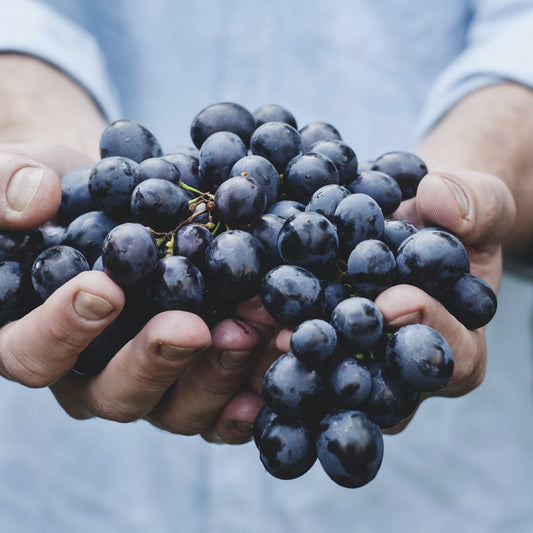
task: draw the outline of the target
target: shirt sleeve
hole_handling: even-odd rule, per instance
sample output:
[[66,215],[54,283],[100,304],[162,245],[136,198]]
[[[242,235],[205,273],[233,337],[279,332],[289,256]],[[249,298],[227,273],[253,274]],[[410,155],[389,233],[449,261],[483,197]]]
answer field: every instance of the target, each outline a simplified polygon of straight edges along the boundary
[[94,37],[69,19],[45,5],[33,0],[19,0],[7,2],[0,2],[0,52],[14,52],[32,55],[48,62],[71,77],[90,94],[108,120],[113,120],[120,116],[119,99],[108,74],[105,59]]
[[441,73],[436,80],[423,107],[417,130],[417,138],[421,137],[431,129],[446,112],[469,93],[489,85],[510,80],[533,88],[533,0],[477,0],[472,2],[472,12],[464,49]]

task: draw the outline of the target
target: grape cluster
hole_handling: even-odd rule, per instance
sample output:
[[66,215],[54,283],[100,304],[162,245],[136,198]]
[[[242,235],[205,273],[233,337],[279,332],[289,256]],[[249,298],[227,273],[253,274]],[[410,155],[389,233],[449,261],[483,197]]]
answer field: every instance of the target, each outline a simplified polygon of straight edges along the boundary
[[199,314],[210,325],[233,315],[236,304],[259,294],[265,308],[280,325],[292,329],[289,352],[276,359],[264,376],[262,392],[265,403],[253,428],[263,466],[275,477],[288,480],[302,475],[318,460],[327,474],[342,487],[360,487],[375,478],[383,458],[382,429],[397,425],[414,411],[422,393],[438,391],[450,381],[454,366],[453,355],[443,336],[431,328],[417,323],[391,332],[384,328],[383,317],[374,300],[384,290],[398,283],[414,284],[441,302],[466,328],[475,329],[488,323],[496,311],[496,296],[484,281],[470,274],[466,250],[458,238],[444,228],[419,228],[392,216],[402,201],[415,196],[418,184],[428,169],[416,154],[394,150],[362,164],[334,126],[317,120],[298,129],[294,116],[281,105],[263,105],[253,113],[233,102],[210,104],[196,115],[189,129],[193,145],[164,153],[155,135],[133,120],[119,120],[107,126],[100,139],[101,159],[93,166],[73,169],[62,178],[62,202],[55,218],[39,228],[24,232],[0,232],[0,326],[22,316],[50,296],[59,286],[86,269],[102,270],[125,290],[126,304],[120,315],[81,353],[73,370],[83,375],[97,375],[117,350],[135,335],[153,315],[166,310],[183,310]]

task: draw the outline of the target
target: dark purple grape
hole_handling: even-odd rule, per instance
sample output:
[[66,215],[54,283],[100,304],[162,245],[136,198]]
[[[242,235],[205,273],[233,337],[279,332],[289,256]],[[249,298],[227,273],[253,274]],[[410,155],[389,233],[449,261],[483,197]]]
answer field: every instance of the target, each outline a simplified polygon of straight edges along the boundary
[[44,225],[39,227],[38,230],[41,234],[43,239],[43,249],[44,249],[61,244],[66,230],[67,229],[63,226],[52,222],[48,222]]
[[367,239],[357,244],[348,257],[346,278],[353,289],[358,295],[371,299],[375,299],[377,295],[395,284],[397,280],[397,270],[395,257],[386,244],[379,240],[373,239]]
[[339,203],[352,193],[345,187],[337,184],[330,184],[322,187],[315,191],[311,197],[305,208],[306,211],[314,211],[320,213],[331,221],[334,221],[334,213]]
[[370,369],[372,376],[372,386],[368,396],[361,408],[367,415],[372,420],[382,428],[389,428],[395,426],[414,413],[420,399],[420,393],[410,385],[403,381],[393,376],[385,364],[380,362],[376,362],[370,365]]
[[329,376],[329,384],[338,406],[347,409],[358,409],[366,399],[370,393],[372,382],[371,374],[367,367],[355,358],[347,357],[338,363]]
[[280,265],[270,270],[264,277],[261,286],[260,292],[262,303],[269,314],[283,326],[294,328],[305,320],[319,316],[320,308],[321,287],[319,279],[307,269],[293,265]]
[[179,186],[181,179],[181,174],[179,168],[171,161],[164,157],[152,157],[139,163],[134,172],[134,179],[137,184],[149,179],[159,179],[166,180]]
[[385,220],[384,234],[383,232],[382,240],[395,255],[399,247],[406,238],[417,232],[417,230],[415,226],[405,220],[396,218],[389,218]]
[[292,200],[280,200],[271,206],[267,211],[268,214],[274,214],[283,218],[286,219],[295,214],[299,212],[305,211],[306,207],[303,203]]
[[0,261],[13,261],[22,263],[31,266],[39,253],[45,249],[44,237],[42,233],[38,228],[23,231],[0,231]]
[[56,290],[68,281],[73,278],[81,272],[90,270],[89,264],[83,254],[77,250],[68,246],[60,245],[46,249],[36,258],[31,271],[32,284],[36,292],[44,301]]
[[304,203],[308,203],[313,194],[317,190],[326,185],[335,184],[339,184],[339,178],[337,170],[332,160],[323,154],[308,152],[298,155],[290,160],[285,169],[283,177],[285,190],[291,199]]
[[291,352],[306,365],[313,368],[316,368],[330,360],[335,352],[337,339],[336,331],[331,324],[321,319],[310,319],[303,322],[292,332],[290,342]]
[[117,224],[117,223],[101,211],[93,211],[81,215],[72,221],[66,228],[61,244],[67,245],[75,248],[82,252],[89,264],[93,264],[101,254],[104,240],[107,235]]
[[336,483],[347,488],[355,488],[363,486],[375,478],[382,463],[384,449],[383,438],[379,427],[366,417],[364,413],[354,410],[335,410],[326,415],[320,423],[316,446],[319,461],[327,475]]
[[250,147],[252,154],[262,156],[271,162],[279,173],[282,173],[291,159],[303,152],[303,142],[299,133],[295,128],[283,122],[267,122],[258,127],[254,132],[250,140]]
[[354,354],[367,351],[376,343],[381,336],[383,329],[383,316],[381,312],[374,302],[366,298],[360,297],[352,297],[340,302],[335,308],[332,313],[331,322],[337,333],[338,345],[343,351],[350,354]]
[[163,155],[163,158],[174,164],[178,169],[180,173],[180,178],[181,182],[199,191],[204,191],[207,187],[204,181],[199,174],[199,151],[194,148],[196,155],[185,153],[181,153],[177,152]]
[[149,229],[138,223],[127,222],[113,228],[106,237],[103,245],[102,258],[104,270],[109,277],[122,287],[134,286],[150,274],[158,262],[158,250],[155,238]]
[[230,132],[238,136],[248,148],[250,144],[250,138],[255,128],[255,121],[253,116],[244,106],[231,102],[223,102],[210,105],[200,111],[194,118],[191,123],[190,132],[191,138],[194,144],[197,148],[201,148],[206,139],[214,133],[223,131]]
[[357,157],[353,149],[347,144],[339,140],[333,139],[319,141],[310,146],[308,152],[318,152],[330,158],[336,166],[339,177],[339,184],[345,185],[351,182],[356,178],[358,169],[358,162]]
[[277,416],[264,430],[260,439],[258,447],[261,461],[267,471],[276,478],[286,480],[298,478],[307,472],[314,464],[317,456],[312,432],[304,423],[298,420],[286,420]]
[[321,287],[320,308],[320,316],[325,320],[329,321],[334,308],[342,301],[350,297],[349,287],[341,282],[333,280],[320,280]]
[[268,264],[269,268],[279,265],[282,261],[279,255],[278,246],[278,238],[280,230],[286,219],[274,214],[267,213],[260,217],[249,230],[252,235],[259,240],[264,247],[267,255]]
[[384,218],[381,209],[375,200],[366,194],[358,193],[354,193],[343,199],[338,205],[334,215],[334,221],[337,226],[337,230],[341,247],[347,254],[360,242],[367,239],[380,239],[383,234],[384,228]]
[[222,221],[231,228],[242,228],[251,224],[258,220],[264,213],[266,206],[266,195],[260,183],[251,176],[242,175],[240,176],[232,177],[222,183],[218,188],[215,194],[214,200],[217,211]]
[[323,121],[311,121],[300,129],[299,132],[302,138],[304,147],[304,151],[307,151],[315,142],[326,140],[337,140],[342,141],[341,135],[333,125]]
[[162,155],[162,150],[158,141],[155,137],[147,128],[135,121],[131,120],[117,120],[106,127],[101,135],[100,144],[100,153],[102,158],[117,156],[128,158],[133,160],[139,163],[145,159],[152,157],[157,157]]
[[254,421],[253,428],[253,436],[255,444],[259,449],[260,440],[263,433],[274,419],[278,417],[265,403],[257,415]]
[[207,138],[201,146],[199,160],[199,174],[201,179],[207,186],[209,190],[215,190],[225,181],[230,177],[230,172],[235,163],[240,159],[246,155],[247,151],[245,144],[238,135],[227,131],[220,131],[213,134]]
[[414,197],[420,180],[427,174],[428,170],[426,165],[422,159],[412,153],[403,151],[392,151],[382,155],[375,160],[372,165],[371,170],[382,172],[392,177],[398,184],[402,193],[402,199],[405,200]]
[[143,181],[136,186],[132,193],[130,203],[131,213],[135,221],[149,227],[157,232],[164,232],[173,230],[182,221],[186,219],[190,215],[189,204],[189,198],[186,192],[178,185],[165,179],[150,178]]
[[256,128],[267,122],[284,122],[296,129],[297,127],[297,123],[294,115],[283,106],[276,104],[264,104],[255,109],[253,113]]
[[87,212],[98,210],[97,206],[90,194],[88,186],[89,178],[92,168],[91,166],[84,166],[75,168],[65,173],[61,179],[62,199],[56,216],[59,223],[66,225],[79,216]]
[[318,371],[311,369],[306,365],[291,352],[287,352],[274,361],[265,374],[263,379],[262,390],[262,395],[265,402],[277,415],[291,419],[299,419],[304,421],[313,422],[318,420],[326,413],[329,406],[327,383]]
[[272,205],[277,201],[280,187],[280,178],[278,172],[272,163],[262,156],[256,155],[247,155],[235,163],[230,172],[230,176],[239,176],[244,174],[248,175],[257,180],[265,192],[267,199],[267,207]]
[[358,174],[356,178],[345,186],[353,193],[363,193],[368,195],[376,201],[382,210],[384,217],[391,216],[399,206],[402,200],[402,193],[398,184],[393,178],[383,172],[373,171],[366,171]]
[[15,261],[2,261],[0,264],[0,327],[11,321],[20,319],[32,309],[36,306],[37,300],[33,287],[31,279],[30,270],[27,266]]
[[305,211],[294,215],[287,219],[280,230],[278,240],[278,252],[283,262],[302,267],[316,274],[322,274],[330,272],[334,265],[339,251],[339,241],[335,227],[327,218],[317,212]]
[[205,256],[205,251],[213,239],[211,232],[203,225],[193,223],[184,225],[176,232],[174,241],[173,254],[186,257],[193,262],[196,266],[200,267],[204,264]]
[[452,286],[463,274],[469,270],[469,263],[466,249],[459,239],[450,233],[445,231],[428,229],[420,231],[405,239],[398,250],[397,257],[398,278],[400,282],[417,286],[433,296],[437,296]]
[[205,291],[203,276],[197,267],[186,257],[178,256],[170,256],[161,258],[147,280],[147,293],[153,314],[169,310],[180,310],[200,314],[204,303]]
[[209,290],[227,300],[234,302],[249,299],[258,293],[266,267],[267,261],[266,253],[260,242],[250,234],[241,230],[231,230],[219,234],[207,248],[203,270]]
[[90,173],[88,185],[91,197],[96,205],[107,215],[115,220],[123,220],[130,215],[130,201],[131,195],[138,181],[135,175],[135,170],[138,165],[135,161],[124,157],[115,156],[104,158],[93,166]]
[[478,277],[468,273],[464,273],[452,286],[443,293],[439,295],[438,299],[454,317],[458,319],[467,329],[473,330],[484,326],[489,323],[495,314],[497,309],[497,299],[496,295],[492,289],[485,281]]
[[452,376],[454,368],[454,360],[452,352],[448,344],[442,335],[434,329],[424,324],[410,324],[402,327],[393,333],[387,342],[385,355],[388,366],[393,374],[399,377],[420,392],[434,392],[447,385]]

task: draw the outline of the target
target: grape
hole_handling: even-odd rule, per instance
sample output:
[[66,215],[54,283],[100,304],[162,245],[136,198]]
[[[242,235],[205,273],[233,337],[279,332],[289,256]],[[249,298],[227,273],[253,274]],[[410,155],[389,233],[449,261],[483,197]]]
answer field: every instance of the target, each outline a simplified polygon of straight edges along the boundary
[[96,163],[93,167],[90,174],[88,184],[90,195],[96,205],[107,215],[115,220],[123,220],[129,216],[130,212],[130,200],[132,192],[139,181],[135,174],[135,170],[138,165],[135,161],[123,157],[115,156],[113,157],[107,157]]
[[354,290],[361,296],[373,299],[379,294],[396,283],[397,277],[396,259],[386,244],[381,241],[374,239],[367,239],[357,244],[348,257],[346,277]]
[[304,151],[308,150],[315,142],[326,140],[342,140],[341,136],[337,129],[332,125],[323,121],[313,121],[303,126],[299,131],[300,135],[301,135],[304,147]]
[[177,185],[181,182],[181,173],[178,167],[171,161],[167,158],[161,157],[153,157],[144,160],[135,167],[134,174],[134,181],[137,183],[150,179],[160,179],[167,180]]
[[426,175],[428,170],[426,165],[419,157],[412,153],[403,151],[394,151],[383,154],[374,161],[371,167],[371,170],[382,172],[392,177],[398,184],[402,193],[402,199],[405,200],[414,197],[420,180]]
[[199,160],[199,174],[201,178],[211,190],[214,190],[230,177],[230,172],[234,164],[240,159],[246,155],[246,146],[239,136],[233,133],[226,131],[220,131],[213,134],[207,138],[201,146]]
[[199,150],[196,155],[184,153],[174,153],[166,154],[162,157],[171,162],[178,169],[180,177],[180,181],[193,188],[199,190],[205,190],[207,187],[205,182],[201,178],[199,174]]
[[293,419],[298,419],[311,422],[321,418],[327,412],[328,404],[328,394],[327,383],[317,370],[311,369],[292,353],[288,352],[274,361],[265,374],[262,386],[262,395],[265,402],[277,415]]
[[2,261],[0,264],[0,327],[11,321],[21,318],[35,306],[37,299],[32,284],[30,274],[30,270],[27,266],[15,261]]
[[119,156],[134,160],[139,163],[145,159],[162,155],[162,150],[160,145],[156,138],[147,128],[135,121],[122,119],[115,121],[106,127],[103,132],[100,139],[100,153],[102,158],[115,156]]
[[267,122],[284,122],[296,129],[297,127],[297,123],[293,114],[288,110],[282,106],[277,104],[264,104],[255,109],[253,113],[256,128]]
[[314,192],[305,207],[305,211],[314,211],[320,213],[331,221],[334,221],[334,213],[339,203],[345,198],[351,194],[351,191],[342,185],[334,184],[330,184],[321,187]]
[[214,238],[211,233],[204,225],[191,223],[183,226],[176,232],[173,248],[174,254],[186,257],[199,267],[203,265],[205,258],[205,251]]
[[154,314],[169,310],[181,310],[200,314],[203,307],[205,291],[203,276],[197,267],[186,257],[178,256],[171,256],[160,259],[147,281],[147,296]]
[[402,219],[394,218],[387,218],[385,221],[384,233],[383,234],[382,239],[392,252],[396,254],[399,247],[405,239],[413,234],[417,231],[416,227],[412,224]]
[[263,433],[275,418],[277,418],[277,416],[265,403],[257,415],[254,421],[253,428],[253,435],[254,441],[257,447],[259,447],[260,440]]
[[263,189],[257,180],[247,175],[243,175],[230,178],[220,185],[215,194],[214,201],[221,219],[232,228],[240,228],[252,224],[262,216],[266,207],[266,196]]
[[266,266],[267,259],[265,250],[259,241],[250,234],[241,230],[230,230],[218,235],[208,247],[206,251],[204,271],[208,287],[215,293],[230,301],[241,301],[252,297],[258,293]]
[[194,144],[197,148],[201,148],[206,139],[214,133],[223,131],[232,133],[238,136],[246,146],[249,146],[252,133],[255,128],[255,121],[252,114],[244,107],[239,104],[231,102],[222,102],[207,106],[196,115],[192,121],[190,129],[191,138]]
[[378,426],[368,419],[363,412],[353,410],[335,410],[325,416],[320,424],[316,445],[318,458],[324,470],[331,479],[341,486],[348,488],[362,487],[376,477],[382,462],[384,448],[382,435]]
[[278,172],[282,173],[291,159],[303,152],[303,142],[301,136],[295,128],[283,122],[274,122],[265,123],[258,127],[253,133],[250,140],[250,147],[252,154],[262,156],[271,162]]
[[80,273],[84,271],[90,270],[89,264],[83,254],[77,250],[71,247],[63,245],[58,245],[45,250],[36,258],[31,271],[31,275],[33,286],[37,294],[45,301],[55,290]]
[[326,273],[332,269],[337,258],[339,249],[339,241],[335,227],[328,219],[318,213],[310,211],[296,214],[287,219],[280,230],[278,238],[278,252],[283,262],[305,268],[316,274]]
[[286,219],[295,214],[302,211],[306,211],[306,205],[300,202],[293,200],[280,200],[271,206],[267,211],[268,214],[274,214]]
[[369,395],[372,384],[372,379],[371,374],[367,367],[355,358],[347,357],[338,363],[329,376],[329,384],[339,406],[346,409],[356,409],[360,407]]
[[91,166],[84,166],[75,168],[65,173],[61,179],[62,199],[57,214],[57,219],[61,224],[66,225],[79,216],[87,212],[97,210],[98,207],[91,196],[88,187],[89,179],[92,168]]
[[285,222],[285,219],[280,216],[270,213],[266,213],[259,218],[252,226],[250,229],[250,233],[261,242],[267,254],[267,259],[269,268],[276,266],[282,262],[278,249],[278,239],[281,228]]
[[339,184],[344,185],[348,184],[354,180],[357,176],[358,164],[357,156],[352,148],[348,144],[336,139],[330,139],[328,140],[321,140],[316,142],[309,147],[308,151],[323,154],[332,160],[337,169],[339,177]]
[[397,264],[399,281],[419,287],[432,296],[436,296],[448,289],[469,269],[469,264],[466,250],[460,240],[450,233],[442,230],[425,229],[417,232],[403,241],[397,253]]
[[304,423],[298,420],[287,420],[276,416],[264,430],[259,440],[260,459],[266,470],[274,477],[285,480],[298,478],[307,472],[315,462],[317,457],[312,432]]
[[32,229],[25,231],[0,231],[0,261],[16,261],[31,266],[37,255],[45,248],[44,237],[42,232],[38,229]]
[[151,273],[158,261],[158,251],[156,241],[150,230],[138,223],[127,222],[117,226],[110,231],[103,242],[102,259],[104,270],[109,277],[119,285],[123,287],[135,285]]
[[132,216],[135,220],[143,225],[148,226],[157,232],[162,232],[169,231],[176,227],[178,223],[186,219],[190,214],[188,197],[185,191],[178,185],[165,179],[154,178],[150,178],[143,181],[136,186],[132,193],[130,201],[130,207]]
[[336,331],[330,323],[320,319],[311,319],[301,323],[291,334],[290,345],[292,353],[305,364],[311,367],[316,367],[321,365],[330,359],[333,355],[336,348],[337,338]]
[[292,265],[280,265],[270,270],[264,277],[260,289],[261,300],[265,308],[273,318],[283,326],[294,327],[303,321],[314,317],[318,315],[320,308],[321,287],[319,279],[313,274],[304,268]]
[[484,326],[489,323],[495,314],[497,309],[497,298],[491,287],[482,279],[465,272],[459,278],[451,287],[438,296],[439,300],[453,316],[459,320],[468,329],[473,330]]
[[284,186],[290,197],[303,203],[307,203],[310,199],[315,191],[326,185],[333,184],[338,184],[339,178],[337,170],[331,159],[324,155],[317,153],[308,152],[294,157],[287,165],[284,174]]
[[334,309],[332,313],[331,322],[337,333],[338,341],[338,346],[343,348],[344,351],[355,353],[367,351],[375,344],[382,334],[383,326],[383,317],[381,312],[374,302],[366,298],[360,297],[351,297],[340,302]]
[[360,173],[355,179],[345,186],[353,193],[363,193],[368,195],[376,201],[380,207],[385,217],[390,216],[399,206],[402,200],[402,192],[397,182],[388,175],[382,172],[374,171],[366,171]]
[[366,194],[360,193],[354,193],[343,199],[338,205],[334,214],[334,221],[337,226],[337,230],[341,247],[345,251],[349,252],[360,242],[367,239],[380,239],[383,234],[384,228],[384,219],[382,211],[376,201]]
[[431,327],[421,324],[410,324],[402,327],[393,333],[387,342],[386,353],[387,364],[390,369],[417,390],[421,392],[434,392],[447,385],[453,373],[454,361],[450,347],[442,335]]

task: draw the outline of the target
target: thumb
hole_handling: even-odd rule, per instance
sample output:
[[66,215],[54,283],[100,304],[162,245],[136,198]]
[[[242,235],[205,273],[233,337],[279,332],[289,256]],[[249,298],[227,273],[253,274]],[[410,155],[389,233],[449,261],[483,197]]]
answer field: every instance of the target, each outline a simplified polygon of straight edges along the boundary
[[22,230],[38,226],[49,220],[56,212],[61,202],[61,187],[60,176],[68,169],[78,165],[87,164],[87,158],[81,154],[65,147],[38,145],[2,145],[0,151],[0,228],[10,230]]
[[453,172],[443,171],[435,171],[426,175],[419,184],[416,199],[416,208],[419,216],[425,226],[442,226],[453,232],[467,245],[479,250],[483,247],[501,243],[512,227],[516,214],[516,206],[511,192],[504,182],[494,175],[470,171]]

